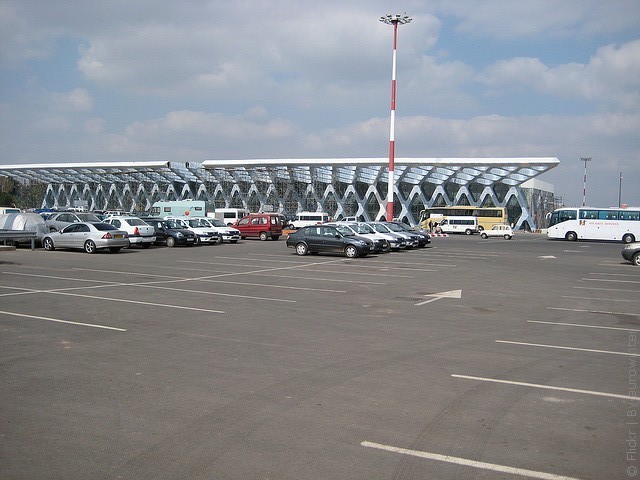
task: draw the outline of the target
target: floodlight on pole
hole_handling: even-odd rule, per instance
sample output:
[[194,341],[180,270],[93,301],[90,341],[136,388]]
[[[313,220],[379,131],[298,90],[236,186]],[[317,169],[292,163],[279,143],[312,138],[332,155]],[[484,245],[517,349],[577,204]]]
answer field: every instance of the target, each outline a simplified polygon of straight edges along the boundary
[[411,22],[412,18],[404,14],[405,15],[396,14],[394,15],[390,14],[380,17],[380,21],[386,24],[393,26],[393,44],[392,67],[391,92],[390,134],[389,153],[388,182],[388,188],[386,212],[386,219],[391,222],[393,218],[393,207],[394,199],[393,195],[394,189],[394,173],[395,151],[395,115],[396,93],[396,64],[397,38],[398,24],[403,25]]
[[582,207],[586,206],[586,194],[587,172],[587,162],[591,161],[593,159],[590,157],[581,157],[580,160],[584,162],[584,167],[583,188],[583,196]]

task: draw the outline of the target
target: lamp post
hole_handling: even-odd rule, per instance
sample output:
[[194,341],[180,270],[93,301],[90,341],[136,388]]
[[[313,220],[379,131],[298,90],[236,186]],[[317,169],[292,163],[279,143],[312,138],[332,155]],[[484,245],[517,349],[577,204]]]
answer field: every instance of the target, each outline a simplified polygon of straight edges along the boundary
[[583,190],[583,196],[582,207],[586,206],[586,192],[587,172],[587,162],[592,161],[591,157],[581,157],[581,159],[580,160],[584,162],[584,169]]
[[387,221],[392,221],[393,217],[393,211],[394,171],[395,149],[395,114],[396,92],[396,62],[397,38],[398,24],[403,25],[409,23],[412,19],[407,15],[394,14],[396,15],[387,14],[386,16],[380,17],[380,21],[386,24],[393,26],[393,45],[392,68],[391,91],[390,135],[389,154],[388,181],[388,188],[386,212]]
[[620,208],[622,204],[621,201],[621,197],[622,183],[623,177],[622,172],[620,172],[619,179],[619,184],[618,207]]

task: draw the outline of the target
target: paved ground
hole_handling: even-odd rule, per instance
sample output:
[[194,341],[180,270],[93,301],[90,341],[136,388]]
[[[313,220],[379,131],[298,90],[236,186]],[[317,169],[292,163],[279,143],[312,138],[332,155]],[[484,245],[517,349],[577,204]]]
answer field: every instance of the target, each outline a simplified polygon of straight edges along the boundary
[[117,254],[30,250],[0,252],[0,477],[4,479],[450,479],[571,478],[588,479],[633,478],[638,464],[638,404],[627,395],[636,395],[637,336],[640,329],[640,269],[622,261],[619,244],[553,242],[538,234],[521,234],[511,241],[462,237],[435,238],[431,248],[350,260],[335,256],[296,256],[283,240],[190,248],[130,249]]

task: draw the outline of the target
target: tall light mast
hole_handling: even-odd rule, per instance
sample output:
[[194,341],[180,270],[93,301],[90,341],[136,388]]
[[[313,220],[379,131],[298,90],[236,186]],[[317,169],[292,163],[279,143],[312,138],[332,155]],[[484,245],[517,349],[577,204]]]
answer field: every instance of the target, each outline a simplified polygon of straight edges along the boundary
[[393,26],[393,45],[392,68],[391,91],[390,135],[389,154],[388,179],[388,187],[386,213],[386,217],[387,221],[393,221],[394,199],[393,195],[394,191],[394,172],[395,150],[395,115],[396,93],[396,61],[398,25],[403,25],[409,23],[412,19],[406,15],[395,14],[395,15],[388,14],[380,18],[380,21]]

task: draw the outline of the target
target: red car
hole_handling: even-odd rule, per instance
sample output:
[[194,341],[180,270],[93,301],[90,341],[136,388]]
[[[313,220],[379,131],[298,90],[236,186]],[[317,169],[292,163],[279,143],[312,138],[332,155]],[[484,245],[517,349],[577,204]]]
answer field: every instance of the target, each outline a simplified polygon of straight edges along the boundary
[[255,213],[243,217],[232,225],[239,230],[242,239],[249,237],[259,237],[263,242],[269,238],[276,240],[281,236],[283,228],[282,216],[274,213]]

